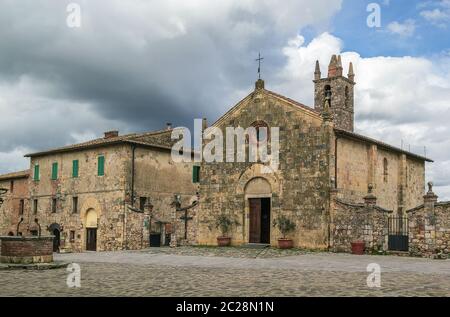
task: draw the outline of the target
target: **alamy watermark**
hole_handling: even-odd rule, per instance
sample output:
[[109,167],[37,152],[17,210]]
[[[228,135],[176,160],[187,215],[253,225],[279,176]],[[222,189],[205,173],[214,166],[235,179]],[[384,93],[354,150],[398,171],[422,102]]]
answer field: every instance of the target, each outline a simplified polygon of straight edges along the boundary
[[366,10],[371,13],[368,16],[366,21],[369,28],[380,28],[381,26],[381,6],[377,3],[370,3],[369,5],[368,3]]
[[[222,129],[215,127],[209,127],[203,131],[201,119],[194,119],[194,141],[193,148],[191,140],[192,134],[188,128],[182,127],[174,129],[171,136],[172,140],[176,141],[172,148],[172,158],[174,162],[193,162],[222,163],[238,163],[249,162],[254,163],[258,162],[266,164],[263,169],[262,173],[271,173],[277,171],[279,166],[279,153],[280,149],[279,136],[279,127],[257,126],[252,126],[245,129],[242,127],[225,127],[225,140]],[[270,144],[270,155],[268,148]]]
[[381,288],[381,267],[379,264],[375,263],[371,263],[367,266],[366,271],[370,273],[366,280],[367,286],[370,288]]
[[81,26],[81,7],[79,4],[75,3],[71,3],[67,5],[66,10],[68,14],[67,18],[66,19],[66,23],[69,28],[80,28]]
[[81,268],[79,264],[75,263],[72,263],[68,265],[67,270],[69,273],[66,280],[66,283],[69,288],[80,288],[81,286]]

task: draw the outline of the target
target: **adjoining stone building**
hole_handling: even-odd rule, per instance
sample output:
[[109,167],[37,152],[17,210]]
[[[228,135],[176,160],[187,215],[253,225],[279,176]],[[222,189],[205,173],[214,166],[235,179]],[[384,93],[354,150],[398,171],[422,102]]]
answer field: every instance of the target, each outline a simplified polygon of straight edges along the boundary
[[[279,168],[268,173],[269,163],[201,163],[200,200],[198,215],[198,244],[215,245],[220,232],[215,229],[214,223],[219,214],[226,213],[240,223],[232,229],[232,243],[236,245],[251,243],[264,243],[276,245],[281,233],[272,226],[276,217],[284,214],[298,225],[293,237],[296,246],[311,248],[330,248],[330,218],[331,192],[337,192],[337,197],[348,202],[360,202],[367,194],[368,185],[372,184],[379,206],[402,216],[407,209],[420,205],[425,187],[425,162],[432,161],[424,157],[364,136],[354,132],[354,95],[355,77],[351,63],[348,76],[344,77],[340,56],[333,56],[329,65],[327,77],[322,77],[318,61],[314,75],[314,109],[266,89],[263,80],[258,80],[253,91],[214,123],[213,127],[221,129],[225,138],[225,127],[266,128],[279,127]],[[270,137],[266,136],[270,147]]]
[[30,171],[26,170],[17,172],[0,175],[0,187],[7,190],[6,194],[2,197],[4,201],[0,209],[0,235],[23,235],[22,228],[18,227],[21,218],[23,218],[28,208],[29,200],[28,184],[29,172]]
[[[17,225],[22,235],[34,235],[39,229],[45,234],[55,235],[55,250],[64,250],[68,251],[138,249],[148,246],[150,233],[155,232],[162,234],[162,243],[169,243],[171,231],[176,229],[180,231],[177,237],[183,238],[183,226],[175,224],[182,221],[172,216],[174,195],[180,195],[182,202],[187,204],[196,198],[197,186],[192,180],[192,163],[174,163],[171,158],[171,138],[172,128],[160,131],[120,136],[117,131],[106,132],[104,138],[27,155],[30,159],[30,176],[23,181],[26,188],[19,198],[26,202],[21,216],[24,220],[18,225],[17,211],[6,206],[2,210],[12,216],[9,226],[4,226],[3,235]],[[1,178],[9,182],[10,176],[6,175]],[[150,219],[149,208],[152,212]]]

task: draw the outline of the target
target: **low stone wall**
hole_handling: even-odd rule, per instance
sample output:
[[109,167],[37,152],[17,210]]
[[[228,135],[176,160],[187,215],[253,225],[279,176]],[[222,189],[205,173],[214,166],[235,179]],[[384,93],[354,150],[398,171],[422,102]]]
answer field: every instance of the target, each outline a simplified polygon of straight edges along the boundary
[[371,190],[369,190],[369,195],[364,198],[365,202],[360,204],[349,203],[341,200],[332,194],[330,213],[330,243],[331,251],[338,252],[351,252],[351,243],[355,241],[364,241],[366,246],[366,252],[370,252],[383,251],[387,250],[387,226],[388,216],[392,211],[384,209],[376,205],[376,197],[371,194]]
[[39,263],[46,263],[53,262],[53,236],[30,237],[12,236],[0,236],[0,263],[18,263],[22,264]]
[[409,251],[411,255],[416,256],[436,258],[448,258],[450,253],[450,202],[437,202],[437,196],[430,190],[424,197],[424,204],[413,209],[407,211],[409,222]]

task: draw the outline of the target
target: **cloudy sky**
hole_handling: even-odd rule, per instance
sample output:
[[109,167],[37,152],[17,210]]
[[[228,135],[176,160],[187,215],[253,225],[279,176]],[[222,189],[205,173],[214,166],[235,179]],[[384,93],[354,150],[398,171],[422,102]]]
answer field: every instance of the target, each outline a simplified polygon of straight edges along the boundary
[[[102,0],[78,1],[0,0],[0,173],[27,168],[29,164],[22,154],[98,137],[106,130],[119,129],[121,133],[161,129],[168,121],[177,126],[191,126],[193,118],[207,117],[211,123],[253,89],[257,67],[255,60],[260,50],[265,57],[262,70],[266,87],[309,105],[313,103],[312,75],[315,60],[319,59],[324,72],[332,54],[342,53],[345,68],[352,60],[356,74],[356,131],[407,148],[419,154],[426,153],[437,162],[428,165],[427,180],[433,180],[441,200],[450,198],[450,0],[421,1],[397,0],[364,1],[360,0],[229,0],[223,1],[187,0]],[[380,27],[369,27],[367,6],[374,1],[381,9]],[[81,27],[69,27],[74,21],[68,6],[72,1],[81,8]]]

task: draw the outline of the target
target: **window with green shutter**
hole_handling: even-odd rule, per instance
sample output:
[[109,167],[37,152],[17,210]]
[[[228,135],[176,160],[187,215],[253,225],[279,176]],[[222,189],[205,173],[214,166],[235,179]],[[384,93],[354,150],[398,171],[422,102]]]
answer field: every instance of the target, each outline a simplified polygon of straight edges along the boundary
[[199,183],[200,181],[200,166],[193,166],[193,183]]
[[52,180],[56,180],[58,177],[58,162],[57,164],[56,162],[52,164],[52,174],[51,178]]
[[105,160],[104,156],[99,156],[98,159],[98,176],[103,176],[104,174],[104,168]]
[[79,161],[77,160],[73,160],[73,164],[72,175],[73,178],[77,178],[79,174]]
[[39,181],[40,177],[39,172],[39,165],[36,164],[34,167],[34,181]]

